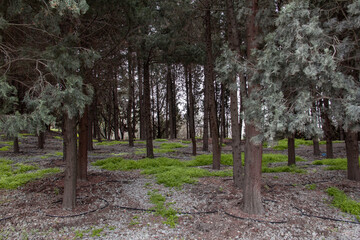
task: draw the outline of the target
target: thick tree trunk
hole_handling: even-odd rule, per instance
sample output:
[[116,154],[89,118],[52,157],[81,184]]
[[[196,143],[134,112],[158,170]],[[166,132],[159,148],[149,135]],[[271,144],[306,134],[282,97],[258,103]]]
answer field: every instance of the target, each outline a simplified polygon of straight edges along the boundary
[[[256,143],[252,141],[252,138],[260,134],[260,133],[256,128],[254,123],[247,122],[245,126],[246,132],[245,155],[245,170],[244,189],[243,193],[244,199],[244,211],[250,214],[263,214],[264,210],[261,200],[261,176],[262,154],[262,143]],[[256,17],[258,10],[258,0],[249,0],[250,4],[252,8],[252,13],[248,19],[247,34],[247,56],[249,61],[252,61],[251,53],[253,49],[257,49],[257,44],[258,28],[256,25]],[[248,96],[250,97],[253,91],[256,91],[256,86],[254,86],[248,81]],[[251,79],[251,76],[248,77]]]
[[349,180],[360,181],[360,177],[359,158],[359,152],[358,137],[358,133],[353,131],[347,131],[345,134],[345,142],[346,146],[347,162],[348,166],[347,167],[347,176]]
[[64,114],[64,141],[66,142],[65,146],[66,156],[65,160],[66,164],[65,167],[64,188],[64,192],[62,206],[65,209],[75,209],[76,197],[77,171],[77,146],[76,123],[76,117],[69,118],[68,114]]
[[20,151],[19,145],[19,141],[18,137],[15,137],[13,143],[13,152],[15,153],[19,153]]
[[208,68],[207,64],[205,64],[204,69],[205,76],[204,83],[204,107],[203,126],[203,151],[209,151],[209,126],[208,128],[209,120],[209,102],[208,98],[209,94],[208,88],[209,90],[208,84],[209,80],[207,79],[209,78],[208,73]]
[[[192,143],[192,153],[195,157],[197,153],[196,151],[195,124],[194,109],[195,103],[193,91],[192,74],[192,69],[190,64],[188,67],[188,94],[190,103],[189,104],[189,130],[190,136]],[[185,67],[185,73],[187,73],[187,67]]]
[[296,164],[295,155],[295,139],[294,134],[289,137],[288,138],[288,166],[294,165]]
[[209,95],[208,95],[210,115],[210,124],[212,139],[213,161],[212,169],[220,169],[221,149],[219,143],[219,129],[217,119],[217,114],[215,100],[214,80],[213,67],[214,69],[213,62],[212,44],[211,33],[211,16],[210,5],[205,12],[205,37],[207,57],[208,73],[208,77],[207,79],[208,83],[207,85],[209,89],[208,90]]
[[245,129],[246,134],[245,151],[245,167],[244,188],[243,192],[244,212],[251,214],[263,214],[264,210],[261,199],[261,176],[262,154],[262,143],[254,143],[251,139],[259,134],[259,132],[254,125],[247,123]]
[[314,137],[313,140],[313,152],[314,156],[320,156],[320,150],[319,141],[318,137]]
[[38,146],[36,146],[40,149],[44,149],[45,141],[45,134],[44,132],[40,132],[38,135]]
[[134,146],[133,131],[132,122],[132,118],[133,98],[134,87],[133,83],[134,79],[133,78],[133,74],[132,53],[130,47],[128,50],[128,78],[129,76],[128,83],[128,96],[127,115],[128,137],[129,141],[129,146],[132,147]]
[[88,107],[86,106],[84,110],[83,116],[81,118],[79,124],[79,150],[78,155],[77,176],[78,180],[82,180],[86,181],[87,179],[88,156],[88,137],[89,139],[88,132],[89,134],[88,127],[89,129],[88,122]]
[[146,148],[147,152],[146,156],[149,158],[154,158],[153,147],[152,127],[151,116],[151,109],[150,88],[150,77],[149,60],[145,60],[143,67],[144,73],[144,102],[144,115],[146,134]]

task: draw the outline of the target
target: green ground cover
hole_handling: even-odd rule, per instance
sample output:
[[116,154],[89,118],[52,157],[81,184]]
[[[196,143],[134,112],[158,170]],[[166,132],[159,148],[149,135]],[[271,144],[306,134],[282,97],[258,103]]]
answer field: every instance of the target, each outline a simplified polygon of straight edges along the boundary
[[[346,170],[347,168],[347,159],[343,158],[337,158],[335,159],[327,159],[317,160],[312,163],[315,165],[325,165],[329,166],[325,169],[328,170]],[[360,163],[360,157],[359,159],[359,165]]]
[[332,205],[335,207],[339,208],[341,211],[355,215],[358,220],[360,221],[360,202],[354,200],[350,198],[342,191],[335,187],[331,187],[326,190],[326,191],[329,195],[334,197],[333,198]]

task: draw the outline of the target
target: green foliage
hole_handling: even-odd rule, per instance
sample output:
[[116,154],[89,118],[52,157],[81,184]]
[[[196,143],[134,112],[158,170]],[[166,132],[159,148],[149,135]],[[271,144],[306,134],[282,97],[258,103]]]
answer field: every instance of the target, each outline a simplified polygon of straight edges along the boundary
[[167,142],[169,140],[165,139],[155,139],[156,142]]
[[283,172],[300,173],[306,173],[306,171],[297,167],[293,165],[291,166],[282,166],[274,167],[270,168],[265,166],[262,167],[262,172],[265,173]]
[[304,186],[309,190],[315,190],[317,188],[316,184],[308,184]]
[[[347,159],[343,158],[338,158],[336,159],[329,159],[317,160],[313,162],[313,165],[327,165],[330,166],[325,169],[327,170],[346,170],[347,168]],[[359,164],[360,162],[360,157],[359,159]]]
[[0,150],[1,151],[9,151],[10,147],[8,146],[3,146],[5,147],[1,147]]
[[186,140],[181,140],[181,143],[185,144],[189,144],[193,142],[192,141]]
[[110,146],[122,144],[128,144],[128,142],[124,141],[101,141],[103,142],[98,142],[94,145],[101,146]]
[[[185,162],[186,166],[191,167],[200,166],[211,165],[213,160],[212,159],[212,154],[204,154],[202,155],[198,155],[192,160]],[[233,165],[233,159],[232,154],[221,154],[221,164],[231,166]]]
[[20,163],[14,165],[12,161],[4,159],[0,159],[0,188],[10,189],[14,189],[32,180],[41,178],[47,175],[60,172],[60,169],[56,168],[43,169],[35,171],[38,167],[31,165],[27,165]]
[[167,219],[163,222],[173,228],[175,227],[178,221],[177,211],[169,206],[174,203],[165,203],[166,199],[165,197],[153,190],[154,191],[149,191],[148,194],[150,197],[150,202],[154,204],[155,206],[151,209],[155,210],[155,214],[163,217]]
[[[288,139],[282,139],[278,141],[277,141],[275,146],[270,146],[275,150],[284,150],[288,148]],[[313,141],[311,140],[299,139],[295,139],[295,148],[299,147],[299,145],[313,146]],[[264,148],[269,147],[269,144],[266,142],[264,142],[263,145]],[[322,145],[326,144],[326,141],[319,141],[319,144]],[[342,143],[345,141],[333,141],[333,143]]]
[[45,159],[51,157],[63,157],[63,152],[52,152],[54,153],[49,153],[43,156],[40,157],[43,159]]
[[91,233],[91,237],[101,237],[101,234],[104,230],[104,228],[98,228],[96,229],[97,228],[93,229]]
[[174,142],[176,143],[162,143],[160,146],[161,149],[169,149],[182,148],[187,146],[182,145],[184,144],[178,143]]
[[360,219],[360,202],[358,202],[350,198],[342,191],[335,187],[331,187],[326,190],[326,191],[329,195],[334,197],[332,203],[332,205],[340,209],[344,212],[352,214],[356,216],[359,221]]

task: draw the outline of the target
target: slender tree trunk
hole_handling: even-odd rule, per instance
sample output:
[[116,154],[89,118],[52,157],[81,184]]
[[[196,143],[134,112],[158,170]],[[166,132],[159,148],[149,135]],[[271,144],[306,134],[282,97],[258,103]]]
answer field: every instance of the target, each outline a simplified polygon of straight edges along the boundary
[[225,114],[225,88],[224,83],[221,83],[221,92],[220,99],[221,97],[220,115],[220,130],[221,128],[220,135],[220,146],[222,146],[224,142],[224,138],[226,137],[225,132],[226,127]]
[[76,118],[74,117],[70,118],[65,112],[64,117],[64,141],[66,142],[65,146],[66,152],[66,156],[65,160],[66,164],[65,169],[64,188],[64,192],[62,205],[64,209],[75,209],[76,195],[77,173],[77,151]]
[[[244,207],[244,211],[250,214],[264,214],[264,209],[261,200],[261,176],[262,154],[262,142],[258,143],[253,141],[254,137],[260,134],[254,123],[246,122],[245,128],[246,130],[245,157],[245,170],[244,189],[243,193]],[[258,28],[256,25],[256,15],[258,11],[258,0],[249,0],[250,4],[252,8],[252,13],[248,19],[247,34],[247,52],[248,60],[251,61],[252,60],[251,53],[252,50],[257,48],[257,44]],[[252,92],[257,90],[253,85],[249,82],[248,95],[251,96]],[[251,76],[248,77],[251,79]]]
[[20,151],[19,145],[19,141],[18,137],[15,137],[13,143],[13,152],[15,153],[19,153]]
[[359,152],[358,137],[358,133],[354,131],[347,131],[345,134],[345,142],[346,146],[347,162],[348,166],[347,167],[347,176],[349,180],[360,181],[360,177],[359,158]]
[[207,57],[208,73],[208,85],[207,83],[209,93],[208,98],[209,102],[210,118],[210,125],[212,136],[213,163],[212,168],[217,170],[220,169],[221,149],[219,143],[219,135],[218,128],[219,130],[217,119],[217,114],[215,102],[214,78],[213,69],[213,55],[212,50],[211,27],[211,16],[210,5],[205,12],[205,37]]
[[[195,157],[197,153],[196,151],[195,124],[194,109],[195,103],[193,91],[192,76],[192,70],[191,65],[185,67],[185,73],[189,72],[188,73],[188,87],[189,105],[189,130],[190,136],[192,143],[192,153]],[[188,68],[188,72],[187,70]]]
[[83,116],[80,118],[79,127],[79,146],[78,159],[77,172],[77,176],[79,180],[87,180],[87,176],[88,158],[88,137],[89,139],[88,132],[89,134],[88,127],[89,129],[88,122],[88,108],[86,105]]
[[[239,121],[238,92],[237,88],[234,89],[230,88],[230,110],[231,120],[232,144],[233,166],[233,178],[235,187],[239,188],[243,188],[243,183],[244,171],[242,163],[241,150],[241,124]],[[236,21],[236,14],[235,16],[233,1],[231,0],[226,0],[227,14],[228,29],[229,45],[232,50],[237,52],[240,55],[239,43],[238,38],[238,33]],[[236,76],[232,76],[232,84],[238,87]]]
[[323,100],[324,104],[324,108],[325,108],[323,113],[324,123],[324,130],[326,142],[326,157],[329,158],[334,158],[332,140],[332,128],[331,121],[328,114],[329,106],[329,102],[328,98]]
[[168,98],[169,114],[170,135],[170,139],[175,139],[176,137],[176,118],[175,93],[174,95],[175,92],[174,87],[175,89],[174,83],[171,72],[171,68],[170,64],[168,64],[167,69],[167,87],[168,95],[167,93]]
[[114,116],[113,120],[114,128],[114,136],[115,140],[120,140],[119,133],[119,111],[118,94],[118,85],[117,76],[118,75],[114,74],[113,89],[113,112]]
[[159,84],[160,83],[156,84],[156,104],[157,120],[157,138],[162,138],[162,133],[161,124],[162,124],[161,120],[161,116],[160,99],[160,95]]
[[153,147],[152,127],[151,118],[151,109],[150,88],[150,77],[149,60],[145,60],[144,63],[143,67],[144,73],[144,109],[144,115],[146,134],[146,143],[147,157],[150,158],[154,158]]
[[88,141],[87,143],[88,151],[92,151],[94,150],[93,143],[93,129],[92,124],[93,126],[94,115],[92,111],[93,107],[92,104],[90,107],[89,105],[88,122]]
[[208,88],[209,90],[208,84],[209,80],[207,79],[209,78],[208,73],[208,67],[206,63],[204,66],[205,79],[204,80],[204,113],[203,120],[204,118],[203,125],[203,151],[209,151],[209,126],[208,128],[209,120],[209,100],[208,102],[209,96],[208,98],[209,94]]
[[288,136],[288,166],[294,165],[296,164],[295,155],[295,138],[293,133],[289,138]]
[[138,76],[139,94],[139,99],[140,107],[139,105],[140,111],[139,110],[140,122],[140,139],[142,140],[146,140],[146,132],[145,123],[146,125],[145,119],[145,115],[144,110],[145,112],[145,106],[143,90],[143,75],[142,62],[138,53],[138,58],[137,56],[138,62]]
[[313,140],[313,152],[314,156],[320,156],[320,152],[319,141],[318,137],[314,137]]
[[128,137],[129,141],[129,146],[132,147],[134,146],[133,131],[132,124],[132,120],[131,115],[132,117],[133,99],[134,86],[133,83],[134,82],[133,75],[133,68],[132,53],[130,47],[128,50],[128,78],[129,76],[128,83],[128,96],[127,115]]
[[45,132],[40,132],[38,135],[38,148],[40,149],[44,149],[45,141]]

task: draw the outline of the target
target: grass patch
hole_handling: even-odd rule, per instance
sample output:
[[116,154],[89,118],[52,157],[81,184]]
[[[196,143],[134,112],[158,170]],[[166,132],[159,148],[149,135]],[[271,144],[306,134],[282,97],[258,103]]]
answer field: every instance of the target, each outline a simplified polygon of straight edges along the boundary
[[155,139],[155,142],[167,142],[169,140],[165,139]]
[[5,147],[1,147],[0,150],[1,151],[9,151],[10,149],[10,147],[8,146],[3,146]]
[[189,144],[193,142],[192,141],[186,140],[181,140],[181,143],[185,144]]
[[46,159],[50,157],[63,157],[63,152],[55,152],[53,153],[49,153],[43,156],[41,156],[41,159]]
[[[204,154],[202,155],[198,155],[192,160],[185,162],[186,166],[191,167],[200,166],[211,165],[213,160],[213,155],[211,154]],[[221,164],[231,166],[233,165],[233,159],[232,154],[221,154]],[[244,156],[242,153],[242,157]]]
[[146,144],[146,141],[134,141],[135,143],[140,144]]
[[[327,165],[328,167],[324,169],[329,170],[346,170],[347,168],[347,159],[343,158],[338,158],[336,159],[329,159],[317,160],[313,162],[313,165]],[[360,157],[359,159],[359,164],[360,162]]]
[[340,209],[341,211],[355,215],[358,220],[360,220],[360,202],[358,202],[350,198],[342,191],[335,187],[331,187],[326,190],[326,191],[329,195],[334,197],[332,203],[332,205]]
[[154,204],[155,206],[151,210],[155,210],[155,214],[163,217],[166,219],[163,223],[168,225],[173,228],[174,228],[178,221],[177,211],[174,209],[170,207],[173,203],[172,202],[168,203],[165,203],[166,199],[165,197],[160,194],[155,190],[151,191],[149,191],[148,194],[150,198],[150,202]]
[[[288,139],[282,139],[277,142],[276,146],[271,147],[275,150],[284,150],[288,148]],[[297,139],[295,139],[295,148],[296,148],[300,145],[312,146],[313,144],[313,140]],[[269,147],[268,143],[266,142],[264,142],[262,146],[266,148]],[[322,145],[326,144],[326,141],[319,141],[319,144]],[[345,141],[343,141],[333,141],[333,143],[341,143]]]
[[270,167],[264,166],[262,168],[262,172],[265,173],[274,173],[283,172],[300,173],[306,173],[306,171],[295,166],[296,165],[292,165],[290,166],[281,166],[269,168]]
[[163,143],[160,145],[160,149],[171,149],[180,148],[187,147],[183,145],[183,144],[175,142],[176,143]]
[[128,144],[128,142],[126,141],[101,141],[103,142],[99,142],[95,143],[95,145],[100,146],[110,146],[122,144]]
[[14,165],[12,161],[4,159],[0,159],[0,188],[7,189],[14,189],[32,180],[41,178],[48,174],[61,172],[59,168],[54,168],[35,170],[39,168],[37,166],[21,164],[22,163],[15,164]]

